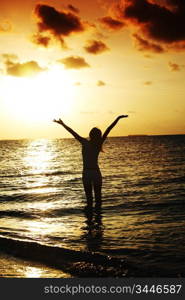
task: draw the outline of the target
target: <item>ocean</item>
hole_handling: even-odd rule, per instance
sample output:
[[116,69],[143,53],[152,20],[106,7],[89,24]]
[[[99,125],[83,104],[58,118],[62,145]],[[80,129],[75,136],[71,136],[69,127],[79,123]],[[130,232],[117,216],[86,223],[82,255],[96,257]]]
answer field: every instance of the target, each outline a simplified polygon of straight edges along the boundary
[[[185,135],[172,135],[170,136],[133,136],[108,138],[99,157],[99,162],[103,177],[102,202],[101,210],[94,210],[90,220],[84,209],[86,204],[81,177],[82,168],[81,147],[75,139],[5,140],[0,141],[0,248],[1,254],[31,260],[63,270],[75,277],[87,276],[150,277],[185,277]],[[16,277],[13,271],[11,276]],[[1,269],[1,276],[4,276]]]

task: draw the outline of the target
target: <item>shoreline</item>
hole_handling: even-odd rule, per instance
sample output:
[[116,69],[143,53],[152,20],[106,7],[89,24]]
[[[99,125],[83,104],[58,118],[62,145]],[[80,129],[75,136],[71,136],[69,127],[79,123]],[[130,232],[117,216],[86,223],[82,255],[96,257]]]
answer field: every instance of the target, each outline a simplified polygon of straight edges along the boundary
[[113,277],[121,278],[142,277],[184,277],[184,273],[183,270],[178,270],[175,264],[171,265],[171,269],[167,264],[163,266],[159,263],[156,267],[147,258],[140,264],[138,264],[138,258],[130,260],[127,256],[128,252],[125,252],[125,257],[117,257],[104,254],[89,252],[83,252],[52,246],[43,245],[33,242],[26,242],[4,238],[0,238],[1,251],[0,252],[0,277],[7,278],[5,277],[24,278],[64,278],[103,277]]
[[125,277],[127,274],[127,268],[125,260],[97,253],[90,252],[80,251],[52,246],[45,245],[34,242],[29,242],[11,239],[0,237],[0,242],[1,250],[5,255],[10,255],[19,259],[26,261],[32,262],[44,266],[53,268],[58,270],[71,277],[116,277],[114,276]]
[[73,277],[70,274],[66,273],[61,270],[50,267],[48,267],[45,265],[31,261],[18,258],[14,256],[0,252],[0,278],[69,278]]

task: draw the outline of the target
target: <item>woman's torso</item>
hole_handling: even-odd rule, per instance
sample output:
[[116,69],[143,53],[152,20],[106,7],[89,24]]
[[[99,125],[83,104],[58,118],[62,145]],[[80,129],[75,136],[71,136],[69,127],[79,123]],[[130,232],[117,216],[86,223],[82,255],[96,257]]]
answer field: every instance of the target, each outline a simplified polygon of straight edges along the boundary
[[99,169],[98,162],[98,158],[101,148],[101,146],[100,145],[96,145],[90,141],[86,140],[84,140],[84,142],[82,144],[82,149],[83,165],[83,169],[86,170],[95,170]]

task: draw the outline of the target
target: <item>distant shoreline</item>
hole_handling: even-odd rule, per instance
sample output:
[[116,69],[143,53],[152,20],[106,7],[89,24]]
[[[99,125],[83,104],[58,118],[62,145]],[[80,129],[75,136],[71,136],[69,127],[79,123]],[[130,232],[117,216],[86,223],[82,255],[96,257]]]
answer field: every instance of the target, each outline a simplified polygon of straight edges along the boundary
[[148,134],[130,134],[132,135],[128,135],[128,137],[135,137],[140,136],[138,137],[148,136]]

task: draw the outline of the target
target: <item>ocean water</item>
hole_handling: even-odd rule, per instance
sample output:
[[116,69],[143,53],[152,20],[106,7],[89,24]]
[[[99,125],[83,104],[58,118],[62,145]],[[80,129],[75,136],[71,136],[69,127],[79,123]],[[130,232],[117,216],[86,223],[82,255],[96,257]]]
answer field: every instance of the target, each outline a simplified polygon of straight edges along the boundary
[[[19,246],[19,252],[21,252],[21,242],[28,247],[34,243],[52,247],[49,250],[61,248],[76,253],[81,253],[81,264],[83,260],[83,253],[98,254],[110,260],[112,258],[123,264],[120,268],[125,270],[117,273],[126,276],[185,276],[185,138],[184,134],[175,136],[137,136],[108,138],[104,146],[104,151],[100,155],[99,162],[103,177],[103,189],[102,210],[94,211],[90,218],[85,212],[84,208],[86,203],[81,178],[82,165],[81,158],[81,146],[73,139],[0,141],[0,248],[4,241],[10,240]],[[119,263],[115,267],[113,262],[109,275],[114,274],[114,269],[119,269]],[[8,246],[4,246],[3,251],[11,252]],[[87,270],[90,263],[86,264]],[[46,251],[42,247],[40,251]]]

